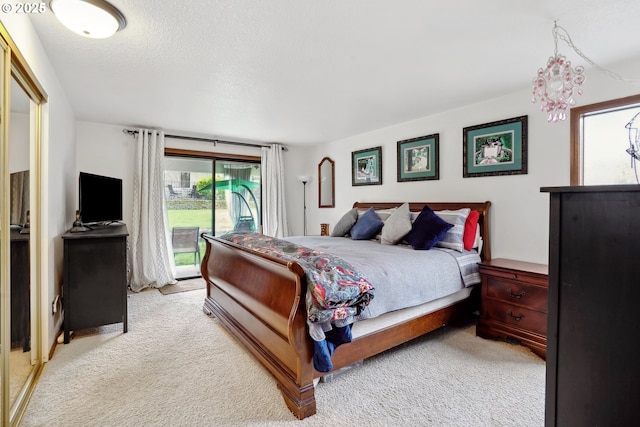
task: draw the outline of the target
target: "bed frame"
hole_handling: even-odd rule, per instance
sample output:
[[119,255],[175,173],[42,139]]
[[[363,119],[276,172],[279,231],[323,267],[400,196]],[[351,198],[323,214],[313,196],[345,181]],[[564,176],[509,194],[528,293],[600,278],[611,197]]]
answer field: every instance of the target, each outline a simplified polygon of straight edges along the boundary
[[[314,379],[329,374],[317,372],[312,364],[313,344],[307,332],[305,299],[306,285],[302,268],[294,261],[287,262],[203,233],[206,244],[206,252],[201,265],[201,272],[207,283],[207,293],[203,309],[208,314],[213,314],[220,322],[274,377],[288,407],[298,419],[303,419],[316,413],[316,408]],[[332,358],[334,372],[441,327],[477,309],[477,300],[474,292],[471,297],[429,314],[409,320],[403,323],[362,336],[337,348]],[[469,208],[480,212],[479,222],[483,243],[481,256],[485,261],[490,259],[489,207],[491,202],[479,203],[410,203],[410,211],[420,211],[425,204],[434,210]],[[353,207],[362,208],[384,209],[399,206],[403,203],[356,203]]]

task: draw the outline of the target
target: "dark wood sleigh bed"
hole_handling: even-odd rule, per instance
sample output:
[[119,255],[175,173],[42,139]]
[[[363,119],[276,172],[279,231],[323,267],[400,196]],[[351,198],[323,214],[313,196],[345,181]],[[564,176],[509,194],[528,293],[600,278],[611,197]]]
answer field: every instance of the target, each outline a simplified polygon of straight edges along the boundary
[[[302,267],[295,261],[285,261],[203,233],[207,248],[201,266],[201,272],[207,283],[207,295],[205,299],[203,309],[207,314],[214,315],[220,322],[274,377],[288,407],[298,419],[303,419],[316,413],[315,388],[314,379],[328,374],[316,371],[312,362],[313,343],[308,331],[306,320],[307,313],[305,305],[306,283]],[[469,297],[433,312],[356,338],[351,342],[338,347],[332,357],[334,372],[437,329],[478,309],[476,291]],[[420,211],[426,203],[433,211],[450,209],[470,208],[481,213],[478,222],[482,238],[481,259],[490,260],[489,208],[492,203],[488,202],[449,202],[441,203],[419,202],[410,203],[410,211]],[[362,209],[387,209],[399,206],[403,203],[357,203],[353,206]]]

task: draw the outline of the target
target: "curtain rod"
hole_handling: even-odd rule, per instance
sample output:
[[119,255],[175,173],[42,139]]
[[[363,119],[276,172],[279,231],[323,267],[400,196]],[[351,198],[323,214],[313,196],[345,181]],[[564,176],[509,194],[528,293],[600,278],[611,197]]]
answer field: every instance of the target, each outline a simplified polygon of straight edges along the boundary
[[[217,139],[213,139],[207,138],[186,136],[169,134],[164,134],[165,138],[179,139],[197,141],[205,142],[209,142],[213,143],[215,148],[216,143],[223,144],[240,146],[261,148],[264,147],[271,148],[270,145],[264,144],[242,143],[243,142],[228,141]],[[138,134],[138,130],[123,129],[123,133],[128,134],[132,136]],[[288,151],[287,147],[282,146],[283,151]]]

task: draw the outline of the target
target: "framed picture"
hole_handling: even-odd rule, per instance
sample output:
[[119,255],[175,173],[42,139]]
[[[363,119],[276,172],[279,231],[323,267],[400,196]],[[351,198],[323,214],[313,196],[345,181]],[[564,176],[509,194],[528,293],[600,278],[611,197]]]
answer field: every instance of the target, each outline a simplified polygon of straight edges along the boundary
[[528,115],[514,118],[463,128],[463,177],[473,177],[505,175],[527,174],[527,143]]
[[397,143],[397,182],[428,180],[439,180],[439,133],[425,136],[399,141]]
[[352,186],[365,185],[382,185],[382,146],[372,148],[353,152],[352,153]]

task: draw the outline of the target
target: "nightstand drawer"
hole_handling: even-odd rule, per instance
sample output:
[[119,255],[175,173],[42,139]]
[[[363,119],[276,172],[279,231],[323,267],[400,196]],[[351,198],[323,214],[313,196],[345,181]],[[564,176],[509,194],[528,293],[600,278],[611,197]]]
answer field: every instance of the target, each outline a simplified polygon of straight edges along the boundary
[[480,266],[480,273],[483,274],[495,277],[499,277],[510,280],[515,280],[543,286],[547,286],[548,282],[547,276],[542,275],[531,272],[520,271],[516,270],[511,270],[503,268],[495,268],[492,266],[481,265]]
[[539,286],[534,286],[510,280],[506,280],[499,277],[491,276],[487,276],[485,279],[487,283],[484,289],[487,297],[497,299],[509,303],[517,304],[523,306],[536,310],[547,312],[547,288]]
[[546,313],[514,305],[501,302],[496,300],[484,299],[482,303],[482,317],[490,318],[508,325],[546,336],[547,324],[547,317]]

